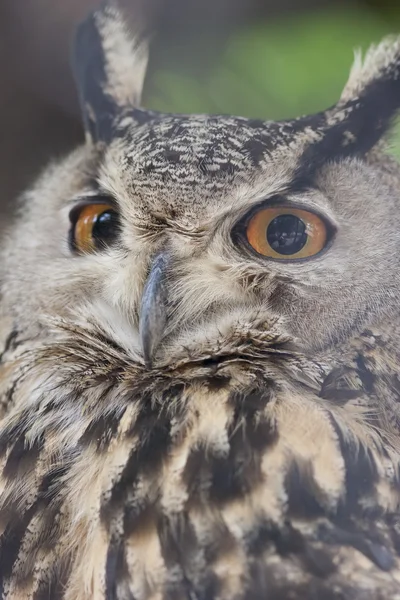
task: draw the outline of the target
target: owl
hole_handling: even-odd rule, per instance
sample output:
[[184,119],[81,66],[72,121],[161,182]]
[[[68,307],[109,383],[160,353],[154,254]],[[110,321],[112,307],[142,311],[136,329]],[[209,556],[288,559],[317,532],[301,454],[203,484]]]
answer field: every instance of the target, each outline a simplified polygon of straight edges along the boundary
[[356,60],[339,101],[319,114],[278,122],[219,115],[169,115],[139,107],[147,57],[145,29],[132,26],[116,3],[104,3],[80,27],[75,38],[74,67],[87,141],[69,156],[53,163],[19,202],[17,214],[0,244],[0,597],[12,600],[400,600],[400,167],[386,150],[400,101],[400,38],[387,39]]

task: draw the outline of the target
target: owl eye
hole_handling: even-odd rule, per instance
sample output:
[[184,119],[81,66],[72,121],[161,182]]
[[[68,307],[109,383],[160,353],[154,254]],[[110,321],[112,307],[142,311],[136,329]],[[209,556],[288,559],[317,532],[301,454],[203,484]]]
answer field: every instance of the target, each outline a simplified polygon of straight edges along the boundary
[[71,212],[70,217],[72,227],[70,237],[71,248],[80,253],[91,253],[108,247],[114,243],[118,236],[119,230],[119,216],[114,207],[105,203],[92,203],[77,207]]
[[253,215],[246,227],[246,238],[251,247],[259,254],[266,257],[277,259],[297,259],[306,258],[316,255],[326,246],[328,239],[328,226],[321,217],[314,213],[292,207],[275,206],[264,208]]

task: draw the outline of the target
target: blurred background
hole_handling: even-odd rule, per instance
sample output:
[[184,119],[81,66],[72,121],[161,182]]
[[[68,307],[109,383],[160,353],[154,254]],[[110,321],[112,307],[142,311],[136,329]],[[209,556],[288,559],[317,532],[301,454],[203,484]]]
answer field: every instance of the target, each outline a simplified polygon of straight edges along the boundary
[[[364,49],[387,33],[400,33],[400,0],[121,0],[133,16],[143,10],[154,31],[149,73],[145,88],[144,105],[155,109],[177,112],[206,112],[229,113],[272,119],[291,117],[325,108],[337,100],[350,69],[355,47]],[[50,158],[61,156],[82,139],[77,100],[69,66],[70,41],[76,25],[99,0],[0,0],[0,228],[19,193],[28,186]],[[394,151],[400,153],[400,134],[394,141]]]

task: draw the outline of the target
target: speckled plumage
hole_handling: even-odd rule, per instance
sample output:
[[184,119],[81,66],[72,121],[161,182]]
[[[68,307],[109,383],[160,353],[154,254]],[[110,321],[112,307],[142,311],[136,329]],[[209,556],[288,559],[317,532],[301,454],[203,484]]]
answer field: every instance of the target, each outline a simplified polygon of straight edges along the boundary
[[[385,153],[380,144],[400,104],[400,40],[387,40],[356,62],[339,104],[320,114],[280,123],[221,116],[162,115],[137,108],[147,61],[144,42],[132,35],[115,5],[105,5],[81,27],[77,39],[75,68],[87,135],[87,144],[48,169],[22,200],[17,218],[1,244],[0,363],[0,565],[1,597],[8,600],[400,600],[400,380],[399,257],[400,249],[400,169]],[[292,203],[325,214],[335,224],[336,234],[327,252],[298,263],[270,261],[252,253],[234,235],[236,223],[252,208],[269,199]],[[70,210],[86,198],[100,195],[111,199],[120,213],[121,233],[112,248],[88,255],[75,255],[68,242]],[[142,297],[153,263],[161,251],[165,254],[166,325],[151,363],[145,362],[140,333]]]

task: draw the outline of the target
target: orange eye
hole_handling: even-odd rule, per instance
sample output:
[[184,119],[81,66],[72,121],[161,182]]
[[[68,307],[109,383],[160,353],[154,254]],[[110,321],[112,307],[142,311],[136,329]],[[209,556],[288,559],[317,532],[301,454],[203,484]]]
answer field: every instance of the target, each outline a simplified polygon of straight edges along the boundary
[[291,207],[274,206],[262,209],[253,216],[247,225],[246,234],[248,242],[257,253],[266,257],[277,259],[299,259],[313,256],[320,252],[326,245],[328,236],[327,225],[320,217],[311,212]]
[[71,244],[74,249],[81,253],[91,253],[109,246],[116,240],[119,230],[119,218],[118,214],[112,206],[104,203],[94,204],[83,205],[78,212],[74,211],[75,216],[71,219],[73,223],[73,228],[71,234]]

